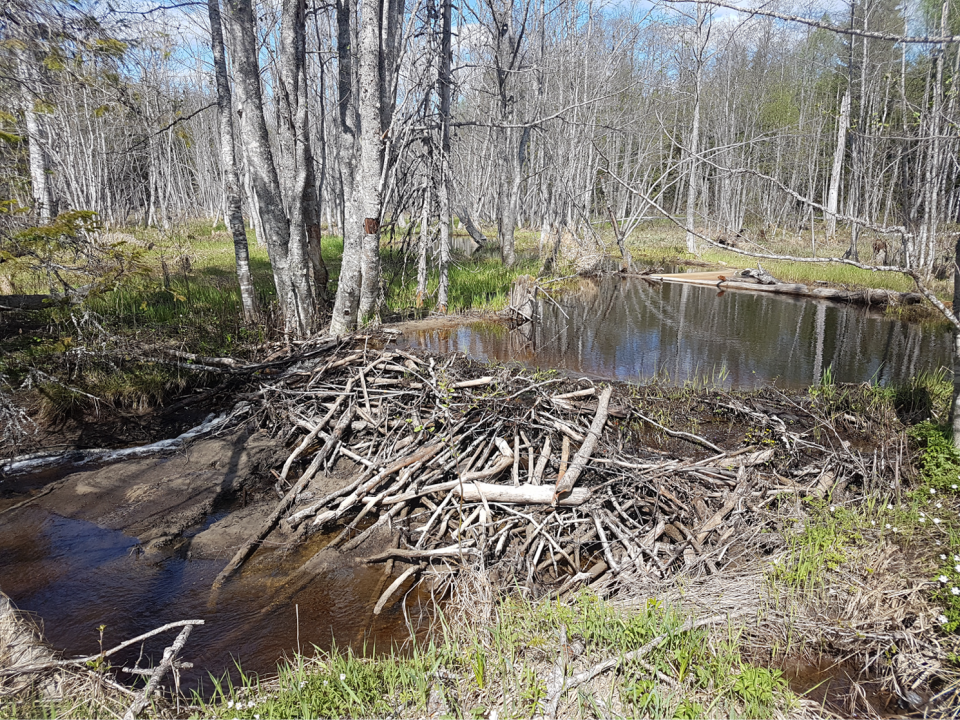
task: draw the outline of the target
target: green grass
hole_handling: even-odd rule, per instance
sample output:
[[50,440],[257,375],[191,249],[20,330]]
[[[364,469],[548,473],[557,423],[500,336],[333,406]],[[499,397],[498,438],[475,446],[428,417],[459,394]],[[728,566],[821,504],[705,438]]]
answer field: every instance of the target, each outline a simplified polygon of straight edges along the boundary
[[[449,294],[448,313],[455,314],[470,311],[501,311],[508,305],[509,290],[515,278],[523,274],[537,275],[541,262],[527,252],[521,253],[514,267],[508,268],[501,263],[498,247],[485,247],[469,258],[455,257],[449,271]],[[405,257],[399,251],[386,250],[383,254],[383,271],[388,290],[386,294],[386,304],[390,311],[402,314],[411,314],[416,306],[416,259],[409,256]],[[425,303],[427,310],[435,307],[439,282],[439,273],[435,266],[429,271]]]
[[[661,646],[643,658],[649,667],[631,662],[568,694],[561,706],[563,716],[593,718],[599,708],[620,708],[625,715],[658,717],[769,716],[792,703],[780,671],[756,667],[740,657],[736,632],[699,630],[680,632],[686,617],[656,601],[627,611],[584,591],[571,602],[531,602],[514,597],[501,600],[495,607],[493,622],[481,625],[461,624],[443,618],[430,640],[413,643],[405,650],[364,657],[345,651],[321,652],[309,660],[301,655],[280,665],[278,676],[266,682],[241,673],[239,682],[217,681],[212,698],[195,697],[195,712],[201,717],[273,718],[278,717],[421,717],[440,708],[447,717],[485,717],[494,709],[501,718],[529,717],[543,711],[548,678],[554,667],[562,628],[569,642],[582,643],[584,655],[574,670],[635,650],[661,634],[669,635]],[[672,677],[678,685],[665,684],[654,672]]]

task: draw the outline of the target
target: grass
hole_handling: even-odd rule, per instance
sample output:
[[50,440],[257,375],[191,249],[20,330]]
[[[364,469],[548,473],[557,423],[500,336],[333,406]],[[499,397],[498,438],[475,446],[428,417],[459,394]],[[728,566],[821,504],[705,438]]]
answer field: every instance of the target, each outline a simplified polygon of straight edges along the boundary
[[[449,717],[489,717],[494,710],[499,718],[530,717],[543,711],[547,696],[547,681],[557,659],[562,635],[583,651],[582,659],[570,662],[568,674],[606,659],[624,655],[663,634],[668,636],[664,644],[643,658],[646,664],[628,663],[567,694],[560,707],[560,716],[584,718],[611,711],[632,716],[696,718],[718,716],[768,717],[793,703],[781,672],[752,665],[739,655],[736,631],[680,630],[686,617],[656,600],[632,611],[619,608],[586,591],[571,602],[531,602],[514,596],[495,603],[488,622],[477,624],[459,614],[456,618],[442,618],[430,641],[413,642],[408,649],[366,657],[335,649],[309,658],[299,655],[281,664],[277,677],[266,681],[240,673],[240,682],[217,681],[212,697],[195,696],[195,712],[202,717],[274,718],[279,717],[417,717],[440,714]],[[674,683],[665,683],[655,672],[674,678]]]

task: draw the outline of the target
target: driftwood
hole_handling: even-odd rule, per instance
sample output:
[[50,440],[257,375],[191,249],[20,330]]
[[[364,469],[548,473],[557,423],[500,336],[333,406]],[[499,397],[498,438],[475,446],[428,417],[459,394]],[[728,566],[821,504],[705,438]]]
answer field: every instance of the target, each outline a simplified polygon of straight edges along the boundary
[[587,489],[576,489],[557,500],[556,495],[553,488],[547,485],[525,485],[516,486],[498,485],[486,483],[466,483],[461,486],[454,486],[452,491],[464,500],[474,502],[486,500],[487,502],[500,503],[545,505],[556,504],[566,507],[572,507],[581,505],[589,499],[591,492]]
[[609,402],[612,394],[612,387],[606,387],[601,394],[597,411],[583,444],[576,454],[570,466],[558,477],[553,496],[553,504],[557,504],[559,498],[571,491],[594,451],[607,418]]
[[11,458],[0,465],[0,478],[30,473],[57,467],[72,466],[79,467],[90,464],[104,465],[177,451],[190,442],[224,427],[227,423],[246,411],[249,406],[245,403],[240,403],[230,412],[216,416],[212,415],[208,416],[203,423],[183,433],[175,438],[164,440],[142,446],[117,450],[94,449],[69,451],[65,453],[51,454],[36,454]]
[[648,275],[643,277],[652,280],[715,287],[721,290],[743,290],[772,293],[874,306],[897,305],[912,305],[922,303],[922,296],[918,293],[903,293],[891,290],[875,289],[850,290],[827,287],[812,287],[804,284],[788,283],[778,283],[772,284],[758,281],[750,282],[752,278],[739,276],[732,270],[728,272],[685,273],[662,275]]

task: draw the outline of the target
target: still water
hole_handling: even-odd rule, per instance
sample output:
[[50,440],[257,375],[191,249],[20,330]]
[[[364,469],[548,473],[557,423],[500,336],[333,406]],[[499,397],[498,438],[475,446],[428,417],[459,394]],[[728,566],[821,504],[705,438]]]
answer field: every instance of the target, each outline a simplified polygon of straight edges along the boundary
[[412,330],[405,334],[405,343],[438,353],[458,351],[478,360],[515,361],[531,366],[557,368],[578,374],[630,381],[644,381],[655,377],[677,383],[705,377],[725,386],[747,388],[772,383],[785,388],[799,388],[819,381],[828,367],[834,381],[891,383],[904,380],[920,372],[950,365],[950,332],[924,330],[920,325],[887,318],[883,312],[850,305],[758,292],[718,292],[716,288],[670,283],[655,284],[638,278],[608,277],[582,280],[577,288],[555,301],[539,299],[535,321],[512,330],[499,323],[476,323],[453,328]]
[[[31,505],[4,516],[0,529],[0,587],[22,609],[38,619],[51,646],[73,657],[99,653],[101,625],[104,650],[171,621],[202,618],[206,624],[193,629],[182,657],[195,665],[181,673],[181,688],[209,694],[213,687],[209,676],[231,675],[236,682],[238,663],[246,673],[275,674],[278,660],[298,650],[311,655],[313,646],[386,650],[410,637],[400,603],[390,603],[378,617],[371,612],[387,581],[380,566],[346,562],[326,567],[307,581],[296,576],[297,567],[330,538],[318,537],[285,555],[270,555],[266,561],[253,561],[215,597],[210,586],[227,561],[172,557],[157,563],[136,556],[137,539],[83,520],[64,517]],[[158,664],[164,648],[176,636],[177,630],[143,642],[144,665]],[[131,666],[141,654],[139,644],[111,659],[116,666]],[[415,619],[420,607],[417,593],[405,603]],[[215,514],[206,520],[205,526],[221,517]],[[124,681],[132,676],[118,673]]]

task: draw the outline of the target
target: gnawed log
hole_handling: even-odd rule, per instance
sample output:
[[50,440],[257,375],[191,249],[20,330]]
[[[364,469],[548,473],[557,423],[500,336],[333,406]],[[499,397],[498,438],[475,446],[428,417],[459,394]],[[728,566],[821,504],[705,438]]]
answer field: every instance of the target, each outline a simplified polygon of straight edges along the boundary
[[[453,491],[465,501],[480,501],[484,499],[490,503],[524,504],[545,505],[554,504],[554,487],[547,485],[536,485],[522,484],[518,486],[487,483],[466,483],[454,487]],[[591,495],[590,490],[585,488],[576,488],[568,495],[559,499],[556,504],[567,507],[580,505],[587,501]]]

